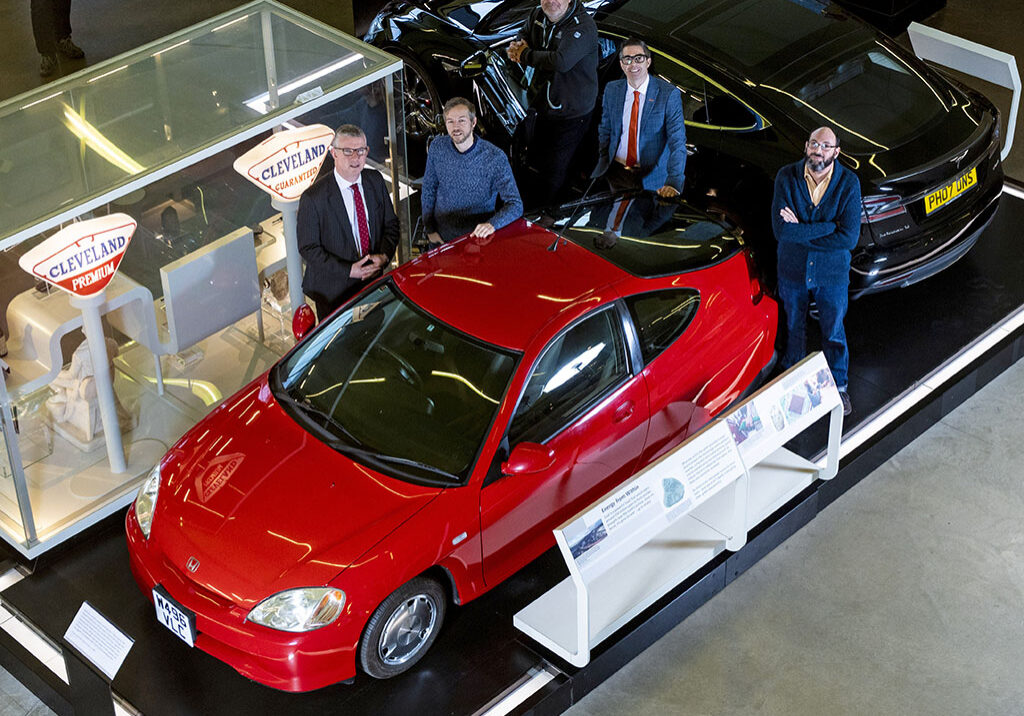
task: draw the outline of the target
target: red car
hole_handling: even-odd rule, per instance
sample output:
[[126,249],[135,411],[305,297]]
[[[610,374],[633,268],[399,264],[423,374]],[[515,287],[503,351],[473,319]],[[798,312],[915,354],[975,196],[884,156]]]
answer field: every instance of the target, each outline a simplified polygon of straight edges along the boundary
[[[403,672],[419,660],[437,637],[448,603],[464,604],[491,589],[553,545],[553,528],[675,445],[754,385],[773,363],[778,306],[761,291],[741,242],[718,224],[680,204],[666,210],[646,194],[625,203],[643,218],[621,222],[623,203],[592,203],[562,238],[520,220],[486,240],[466,238],[444,246],[389,273],[319,325],[268,372],[226,401],[185,435],[152,471],[125,519],[132,571],[165,625],[185,640],[262,684],[289,691],[311,690],[354,677],[358,669],[381,679]],[[616,232],[603,229],[613,217],[622,225]]]

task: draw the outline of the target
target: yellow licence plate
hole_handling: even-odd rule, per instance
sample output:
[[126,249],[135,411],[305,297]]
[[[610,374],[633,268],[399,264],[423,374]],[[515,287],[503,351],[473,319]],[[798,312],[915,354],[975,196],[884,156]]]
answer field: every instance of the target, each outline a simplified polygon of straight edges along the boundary
[[924,200],[925,204],[926,214],[930,214],[964,192],[976,185],[977,181],[976,168],[972,168],[969,172],[960,177],[951,183],[927,195]]

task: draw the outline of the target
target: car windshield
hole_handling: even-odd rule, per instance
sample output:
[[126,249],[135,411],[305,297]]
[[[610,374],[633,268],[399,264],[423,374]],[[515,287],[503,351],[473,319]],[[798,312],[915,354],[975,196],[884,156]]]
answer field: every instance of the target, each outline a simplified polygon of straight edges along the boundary
[[553,212],[556,223],[552,230],[560,232],[573,243],[601,256],[634,276],[649,278],[700,269],[728,258],[740,250],[742,243],[729,230],[706,215],[682,202],[661,200],[655,193],[646,191],[620,194],[607,194],[593,198],[582,204],[569,204]]
[[836,127],[844,152],[855,154],[874,153],[897,147],[919,135],[944,116],[948,109],[937,88],[894,53],[879,43],[874,43],[842,58],[836,58],[813,69],[779,91],[791,106],[791,111],[800,123],[807,127],[826,125]]
[[517,363],[515,355],[466,336],[420,310],[386,281],[333,316],[275,368],[273,383],[276,397],[296,420],[319,429],[335,449],[386,474],[413,482],[435,484],[460,484],[468,477]]

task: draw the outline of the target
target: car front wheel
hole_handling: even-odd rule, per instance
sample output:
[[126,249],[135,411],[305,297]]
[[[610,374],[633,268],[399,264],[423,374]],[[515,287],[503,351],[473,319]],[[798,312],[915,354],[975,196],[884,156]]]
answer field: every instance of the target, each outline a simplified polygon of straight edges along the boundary
[[436,638],[444,619],[446,604],[445,592],[439,583],[427,577],[417,577],[399,588],[380,604],[368,621],[359,649],[360,662],[364,672],[375,678],[383,679],[395,676],[411,668],[425,655]]

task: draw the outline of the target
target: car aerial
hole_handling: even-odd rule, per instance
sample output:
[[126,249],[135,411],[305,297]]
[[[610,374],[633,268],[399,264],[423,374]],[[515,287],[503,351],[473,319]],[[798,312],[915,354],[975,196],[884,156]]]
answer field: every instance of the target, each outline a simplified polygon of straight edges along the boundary
[[[851,296],[914,283],[936,273],[966,254],[994,215],[1003,184],[998,111],[984,96],[946,77],[835,4],[811,0],[589,0],[584,3],[597,21],[601,54],[600,83],[623,76],[616,58],[617,43],[630,36],[646,40],[653,54],[652,72],[677,86],[682,93],[688,148],[686,192],[690,200],[724,213],[746,230],[766,277],[773,281],[775,258],[769,216],[774,177],[780,167],[803,156],[805,139],[819,126],[832,126],[841,142],[840,161],[855,171],[862,184],[863,206],[861,236],[852,256]],[[440,129],[435,113],[442,99],[458,93],[474,97],[479,105],[481,132],[519,160],[523,153],[515,131],[525,114],[529,75],[503,52],[537,0],[392,0],[375,18],[365,39],[405,60],[405,107],[411,166],[416,167],[417,139]],[[520,176],[528,175],[529,167],[517,166]]]
[[682,202],[665,203],[645,194],[589,199],[557,217],[564,237],[520,219],[487,239],[464,237],[396,268],[320,323],[269,371],[223,403],[179,440],[147,477],[125,520],[132,573],[163,623],[187,643],[222,660],[250,679],[281,690],[306,691],[353,678],[358,670],[383,679],[415,665],[437,637],[448,603],[464,604],[494,587],[555,544],[551,529],[675,446],[760,382],[773,365],[778,306],[761,289],[742,238]]

